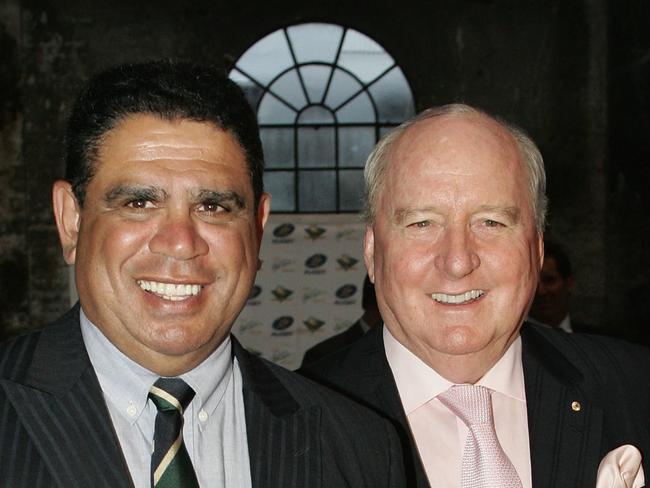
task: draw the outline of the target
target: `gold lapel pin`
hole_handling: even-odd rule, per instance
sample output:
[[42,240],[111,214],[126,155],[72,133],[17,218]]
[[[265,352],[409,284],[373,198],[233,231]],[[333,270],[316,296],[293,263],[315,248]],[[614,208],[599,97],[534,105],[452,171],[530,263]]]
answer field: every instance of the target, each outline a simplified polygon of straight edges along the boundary
[[578,401],[574,401],[571,403],[571,407],[574,412],[578,412],[580,411],[582,407],[580,402]]

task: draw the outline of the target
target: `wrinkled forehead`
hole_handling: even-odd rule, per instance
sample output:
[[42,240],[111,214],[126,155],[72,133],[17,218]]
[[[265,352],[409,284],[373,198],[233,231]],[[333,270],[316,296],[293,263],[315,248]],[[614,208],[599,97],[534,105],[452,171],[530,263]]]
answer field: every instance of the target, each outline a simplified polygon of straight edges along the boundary
[[408,184],[418,186],[442,177],[456,177],[461,183],[464,177],[478,179],[488,185],[498,180],[499,184],[506,187],[519,188],[526,192],[528,188],[528,178],[520,149],[513,135],[505,128],[491,118],[478,114],[455,114],[439,116],[420,121],[407,129],[394,144],[390,151],[384,181],[390,186]]
[[521,166],[521,155],[515,139],[506,128],[492,119],[481,114],[447,114],[420,121],[407,129],[394,144],[391,156],[392,161],[428,160],[432,163],[461,171],[478,170],[486,167],[486,163],[491,163],[490,169],[497,169],[500,164],[509,170]]

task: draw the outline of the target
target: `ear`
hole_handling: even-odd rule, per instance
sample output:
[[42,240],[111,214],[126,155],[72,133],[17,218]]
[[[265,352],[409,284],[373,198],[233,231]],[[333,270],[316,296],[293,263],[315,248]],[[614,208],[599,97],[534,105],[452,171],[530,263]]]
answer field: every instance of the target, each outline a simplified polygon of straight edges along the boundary
[[544,259],[544,237],[542,233],[540,232],[536,232],[537,240],[538,262],[538,271],[541,271],[543,265]]
[[59,180],[54,183],[52,191],[52,200],[56,224],[63,252],[63,257],[67,264],[74,264],[76,257],[76,252],[80,223],[80,209],[72,190],[71,184],[67,181]]
[[369,279],[374,285],[375,281],[374,256],[374,231],[372,226],[368,225],[366,228],[364,239],[364,260],[367,270]]
[[258,239],[261,243],[263,232],[270,213],[271,199],[271,195],[265,192],[261,195],[257,211],[256,220],[258,235]]

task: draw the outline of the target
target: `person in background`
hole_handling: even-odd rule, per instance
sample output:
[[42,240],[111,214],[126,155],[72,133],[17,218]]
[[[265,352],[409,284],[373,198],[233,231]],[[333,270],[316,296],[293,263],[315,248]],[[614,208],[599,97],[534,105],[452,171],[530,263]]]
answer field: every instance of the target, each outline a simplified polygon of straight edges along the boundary
[[570,316],[570,301],[575,282],[570,261],[567,254],[559,244],[547,240],[544,244],[544,259],[535,296],[528,317],[529,322],[558,328],[567,332],[599,333],[603,331],[595,327],[574,321]]
[[650,457],[650,384],[646,375],[650,368],[650,350],[604,337],[565,333],[548,327],[522,326],[535,293],[542,264],[546,204],[544,164],[536,145],[522,130],[466,105],[456,104],[429,109],[385,136],[370,155],[365,170],[365,263],[374,286],[384,326],[373,329],[355,343],[309,366],[305,373],[371,407],[393,421],[402,437],[409,487],[477,488],[518,487],[580,488],[598,486],[642,486]]
[[52,325],[0,346],[0,485],[13,488],[78,487],[226,487],[230,488],[403,487],[400,445],[390,424],[362,407],[291,372],[249,354],[229,332],[248,297],[259,265],[258,252],[271,201],[263,189],[263,156],[255,117],[240,89],[217,69],[186,63],[163,61],[116,66],[92,78],[74,104],[67,128],[66,178],[53,184],[54,213],[65,261],[74,266],[79,303]]
[[321,342],[308,349],[304,355],[301,367],[304,367],[320,359],[329,354],[345,347],[351,344],[362,337],[369,330],[381,324],[381,316],[378,309],[374,286],[366,274],[363,285],[362,296],[362,301],[363,315],[352,325],[348,329]]

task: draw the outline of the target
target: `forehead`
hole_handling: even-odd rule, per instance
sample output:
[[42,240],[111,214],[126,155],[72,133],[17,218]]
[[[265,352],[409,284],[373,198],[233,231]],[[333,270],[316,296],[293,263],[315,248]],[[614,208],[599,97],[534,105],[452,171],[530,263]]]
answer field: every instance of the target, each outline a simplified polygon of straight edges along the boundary
[[442,115],[418,122],[405,131],[391,149],[381,200],[392,206],[400,207],[437,205],[436,199],[443,199],[469,205],[501,205],[523,207],[528,206],[532,212],[532,201],[529,196],[527,177],[518,146],[513,136],[499,124],[488,117],[477,114]]
[[520,154],[516,142],[510,133],[495,121],[480,114],[450,114],[423,120],[406,130],[394,146],[391,156],[390,172],[411,172],[414,166],[428,172],[450,173],[461,175],[472,175],[480,173],[500,174],[505,173],[516,175],[521,173],[522,167]]
[[[174,168],[205,165],[210,163],[240,171],[247,172],[247,164],[244,152],[234,135],[208,122],[201,122],[185,119],[177,119],[167,120],[154,115],[144,114],[135,114],[124,118],[119,122],[101,138],[97,153],[96,172],[128,167],[128,163],[143,162],[156,163]],[[155,164],[139,166],[141,170],[155,169]]]

